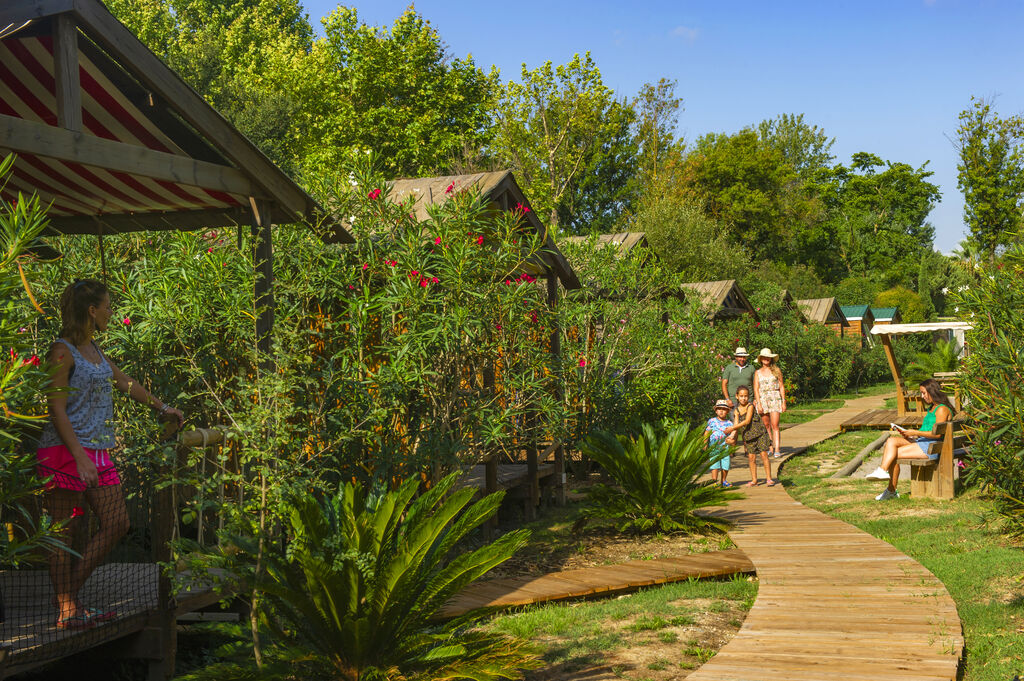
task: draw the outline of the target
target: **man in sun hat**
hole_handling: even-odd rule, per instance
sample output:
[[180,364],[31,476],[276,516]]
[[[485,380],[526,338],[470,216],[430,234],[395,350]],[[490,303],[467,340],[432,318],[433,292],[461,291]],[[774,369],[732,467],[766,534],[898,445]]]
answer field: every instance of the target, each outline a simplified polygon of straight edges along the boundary
[[744,346],[738,346],[734,352],[734,361],[724,368],[721,377],[721,391],[729,408],[735,407],[736,401],[736,393],[740,386],[746,386],[752,393],[754,368],[748,364],[749,354]]

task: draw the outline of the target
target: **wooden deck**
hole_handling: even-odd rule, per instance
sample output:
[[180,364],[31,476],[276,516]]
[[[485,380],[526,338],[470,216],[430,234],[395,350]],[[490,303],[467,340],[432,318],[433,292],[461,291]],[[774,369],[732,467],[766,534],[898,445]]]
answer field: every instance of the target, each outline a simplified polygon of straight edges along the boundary
[[738,634],[713,658],[687,678],[693,681],[801,681],[837,679],[848,681],[956,680],[964,642],[956,606],[943,584],[922,566],[890,545],[854,527],[797,503],[781,487],[748,490],[744,499],[733,502],[723,514],[737,522],[730,536],[756,566],[760,586],[757,599]]
[[913,413],[898,417],[897,409],[869,409],[851,416],[840,424],[840,429],[844,432],[851,430],[885,430],[889,428],[891,423],[910,428],[920,427],[924,415]]
[[[0,571],[0,589],[7,597],[5,619],[0,625],[0,643],[8,649],[8,666],[0,669],[0,678],[26,671],[42,664],[140,631],[148,625],[158,603],[158,566],[153,563],[111,563],[99,567],[82,588],[81,597],[86,604],[102,604],[104,609],[117,611],[117,618],[86,630],[56,630],[51,582],[45,570]],[[222,596],[212,589],[213,579],[196,583],[187,572],[178,576],[179,592],[175,599],[177,615],[215,604]]]
[[[525,485],[529,482],[528,464],[498,464],[497,469],[497,485],[498,489],[506,490]],[[486,490],[486,464],[480,464],[468,468],[459,482],[458,487],[474,487],[482,491]],[[537,477],[540,479],[554,474],[556,467],[552,464],[543,464],[538,466]]]
[[644,587],[697,578],[755,571],[754,566],[741,550],[731,549],[683,556],[679,558],[629,561],[621,564],[561,571],[536,577],[506,578],[482,581],[469,586],[448,603],[440,612],[442,618],[454,617],[481,607],[507,608],[543,602],[611,595]]

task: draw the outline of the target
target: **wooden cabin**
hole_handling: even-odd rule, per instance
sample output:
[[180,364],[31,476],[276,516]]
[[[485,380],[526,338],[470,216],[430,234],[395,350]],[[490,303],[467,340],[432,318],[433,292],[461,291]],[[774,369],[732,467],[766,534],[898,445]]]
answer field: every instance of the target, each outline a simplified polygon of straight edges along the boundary
[[869,334],[874,324],[874,318],[870,306],[866,305],[853,305],[849,306],[841,306],[841,311],[851,326],[849,330],[851,337],[858,338],[862,348],[866,345],[870,347],[873,343]]
[[898,324],[902,323],[902,316],[897,307],[872,307],[871,311],[874,321],[874,325],[887,324]]
[[[0,153],[18,155],[1,196],[7,201],[35,193],[49,209],[49,234],[83,234],[106,235],[149,230],[196,230],[236,226],[251,233],[257,270],[254,299],[261,311],[254,324],[254,336],[268,358],[274,318],[272,224],[281,223],[321,224],[322,208],[146,47],[97,0],[7,0],[0,5]],[[5,678],[84,650],[106,644],[107,656],[138,657],[150,662],[149,678],[169,678],[174,670],[176,616],[217,602],[223,596],[213,592],[203,576],[191,575],[192,582],[172,597],[171,582],[182,577],[165,575],[157,563],[170,561],[169,539],[179,516],[170,501],[176,487],[154,488],[154,480],[141,480],[124,470],[122,480],[136,537],[123,539],[86,583],[83,594],[92,606],[119,612],[117,618],[85,631],[57,630],[46,569],[0,569],[0,593],[8,596],[0,628],[0,678]],[[337,242],[355,241],[338,222],[325,223]]]
[[796,304],[800,307],[808,321],[823,324],[834,330],[836,334],[842,337],[850,333],[851,325],[834,297],[810,299],[797,300]]
[[[598,247],[615,247],[618,258],[624,256],[638,249],[650,251],[649,244],[645,232],[621,232],[609,234],[601,234],[596,237]],[[593,237],[590,236],[572,236],[565,239],[566,243],[585,244]]]
[[682,284],[681,287],[689,298],[708,309],[708,321],[731,318],[744,314],[749,314],[757,318],[757,314],[736,280],[725,280]]

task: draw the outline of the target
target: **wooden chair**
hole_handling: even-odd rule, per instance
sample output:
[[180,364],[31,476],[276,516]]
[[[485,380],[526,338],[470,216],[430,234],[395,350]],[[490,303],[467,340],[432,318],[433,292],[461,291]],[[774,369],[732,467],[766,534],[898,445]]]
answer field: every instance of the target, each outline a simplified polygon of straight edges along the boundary
[[898,463],[905,463],[911,466],[911,495],[915,497],[928,497],[946,499],[954,498],[956,481],[959,476],[955,460],[969,454],[969,442],[963,430],[964,421],[959,419],[936,425],[936,434],[939,441],[931,444],[929,454],[939,453],[938,460],[922,459],[900,459]]

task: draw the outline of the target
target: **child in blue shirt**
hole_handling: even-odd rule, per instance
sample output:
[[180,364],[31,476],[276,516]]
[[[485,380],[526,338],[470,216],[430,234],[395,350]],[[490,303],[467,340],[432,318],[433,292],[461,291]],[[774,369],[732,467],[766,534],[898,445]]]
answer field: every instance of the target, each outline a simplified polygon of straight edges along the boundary
[[[732,421],[728,418],[730,409],[727,401],[723,399],[717,401],[714,408],[716,415],[708,420],[705,431],[708,435],[709,450],[713,459],[717,458],[728,445],[732,434],[736,429]],[[713,461],[710,468],[712,479],[725,487],[731,487],[731,483],[726,480],[730,467],[730,457],[726,455]]]

